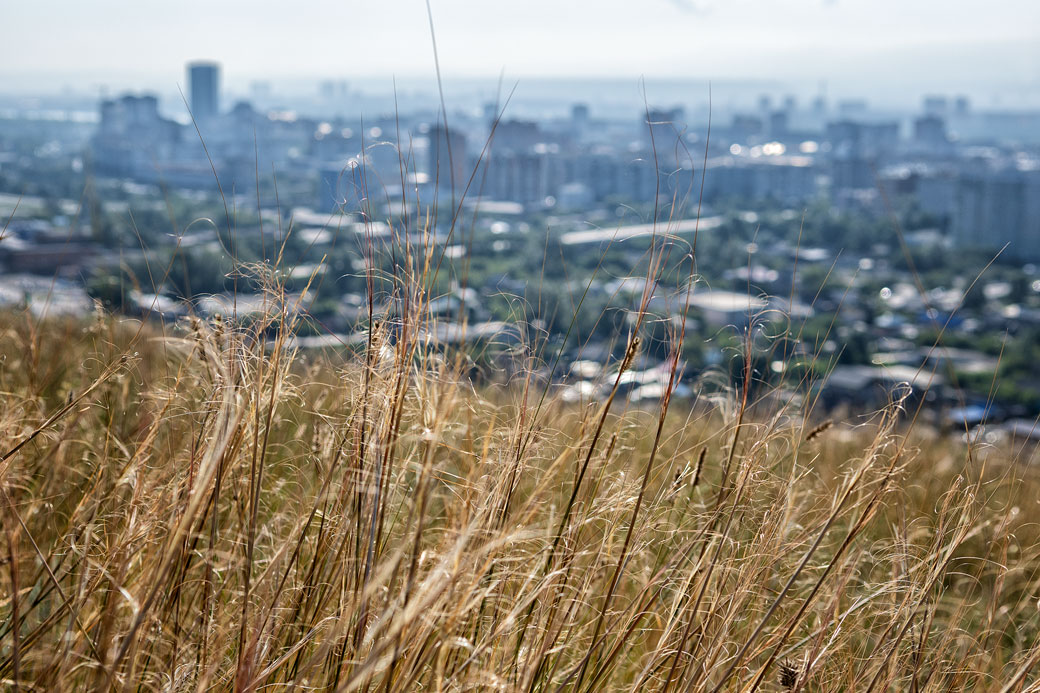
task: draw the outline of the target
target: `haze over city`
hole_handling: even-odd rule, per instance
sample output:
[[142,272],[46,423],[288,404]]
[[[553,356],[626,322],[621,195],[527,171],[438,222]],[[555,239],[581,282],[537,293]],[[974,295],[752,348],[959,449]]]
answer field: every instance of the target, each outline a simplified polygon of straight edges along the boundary
[[[978,2],[867,0],[673,0],[573,2],[534,1],[521,3],[450,0],[431,4],[445,86],[452,90],[467,80],[520,80],[519,98],[538,95],[525,92],[525,79],[546,77],[669,80],[771,83],[806,96],[824,87],[832,97],[866,96],[886,106],[910,104],[923,92],[958,91],[984,106],[1019,107],[1040,104],[1040,4],[1029,0]],[[71,91],[97,94],[100,89],[150,88],[168,94],[183,84],[182,64],[201,57],[225,64],[227,89],[244,93],[252,81],[265,80],[290,93],[303,81],[338,78],[386,92],[394,75],[402,88],[429,88],[434,68],[426,4],[417,1],[359,2],[306,1],[289,6],[268,0],[245,2],[126,3],[109,0],[88,3],[52,0],[9,4],[4,9],[5,39],[0,48],[0,89],[10,92]]]

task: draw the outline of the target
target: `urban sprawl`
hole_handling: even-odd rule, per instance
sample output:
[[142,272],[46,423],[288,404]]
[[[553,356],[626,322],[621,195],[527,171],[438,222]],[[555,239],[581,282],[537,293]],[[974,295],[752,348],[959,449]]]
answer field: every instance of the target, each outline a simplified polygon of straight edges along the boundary
[[[190,314],[245,319],[269,308],[262,268],[271,267],[302,323],[296,341],[301,348],[351,348],[364,340],[371,296],[380,314],[393,314],[391,278],[405,241],[429,240],[444,264],[432,285],[430,343],[469,349],[474,376],[492,380],[520,361],[575,402],[593,400],[610,391],[639,307],[647,309],[641,358],[620,378],[619,392],[631,402],[658,401],[669,386],[667,360],[676,329],[684,329],[682,376],[673,395],[692,399],[748,380],[760,403],[812,399],[817,407],[867,413],[903,392],[940,428],[998,438],[1032,438],[1040,398],[1040,112],[977,108],[963,95],[927,95],[913,112],[873,108],[865,101],[763,94],[743,106],[709,107],[707,94],[691,93],[683,104],[644,102],[622,118],[588,103],[562,103],[541,117],[514,117],[507,97],[364,114],[350,108],[357,96],[344,81],[325,81],[305,104],[284,108],[267,88],[226,108],[219,64],[189,64],[183,102],[135,92],[102,99],[89,117],[10,98],[0,110],[0,212],[6,225],[0,245],[0,304],[42,315],[88,315],[97,304],[135,317],[176,322]],[[663,241],[675,247],[650,284],[646,268]]]

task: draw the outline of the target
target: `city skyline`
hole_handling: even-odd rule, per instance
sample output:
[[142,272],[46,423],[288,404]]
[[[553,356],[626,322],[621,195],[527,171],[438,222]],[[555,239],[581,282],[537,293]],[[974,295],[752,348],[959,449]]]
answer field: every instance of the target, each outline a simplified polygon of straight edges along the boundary
[[[805,0],[715,2],[711,0],[655,0],[638,6],[616,0],[562,4],[539,0],[523,5],[475,5],[456,0],[431,3],[442,73],[447,81],[486,78],[574,77],[627,79],[772,80],[804,93],[824,82],[835,97],[856,93],[907,97],[927,91],[966,92],[981,103],[1007,106],[1040,104],[1040,4],[1014,0],[983,8],[980,2],[963,3],[953,12],[946,3],[926,0],[905,8],[892,0],[873,2]],[[435,69],[426,6],[423,2],[341,3],[313,0],[288,14],[272,2],[203,4],[192,0],[176,7],[133,5],[104,0],[87,6],[66,2],[25,3],[6,10],[10,34],[1,50],[0,89],[8,91],[152,88],[171,91],[184,84],[183,64],[200,58],[224,64],[228,89],[244,91],[253,80],[293,81],[336,77],[361,83],[389,78],[429,82]]]

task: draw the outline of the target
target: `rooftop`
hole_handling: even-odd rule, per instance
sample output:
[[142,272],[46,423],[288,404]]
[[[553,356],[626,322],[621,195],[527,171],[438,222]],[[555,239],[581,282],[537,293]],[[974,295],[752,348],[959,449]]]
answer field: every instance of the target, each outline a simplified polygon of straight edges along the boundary
[[721,225],[724,219],[720,216],[714,216],[697,219],[692,219],[675,222],[660,222],[656,224],[644,224],[632,225],[603,229],[593,229],[581,231],[575,231],[563,234],[560,241],[564,245],[572,245],[596,243],[607,241],[619,241],[639,237],[648,237],[656,234],[665,235],[691,234],[700,231],[704,231],[716,228]]

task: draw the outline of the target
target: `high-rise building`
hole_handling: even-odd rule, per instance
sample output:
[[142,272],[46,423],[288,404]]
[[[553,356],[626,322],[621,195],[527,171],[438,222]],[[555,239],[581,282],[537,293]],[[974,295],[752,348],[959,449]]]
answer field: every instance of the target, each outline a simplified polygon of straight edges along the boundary
[[587,125],[590,115],[590,111],[589,106],[585,103],[574,103],[571,108],[571,118],[573,126],[582,128]]
[[190,101],[190,106],[193,117],[198,121],[209,119],[219,114],[219,91],[220,67],[218,63],[210,62],[195,62],[188,65],[188,74]]
[[460,195],[466,182],[467,160],[465,135],[455,130],[450,130],[439,124],[432,124],[429,130],[429,174],[431,179],[436,181],[437,187],[443,190],[449,190]]
[[571,136],[577,140],[581,140],[589,125],[590,113],[589,106],[584,103],[574,103],[571,108]]

